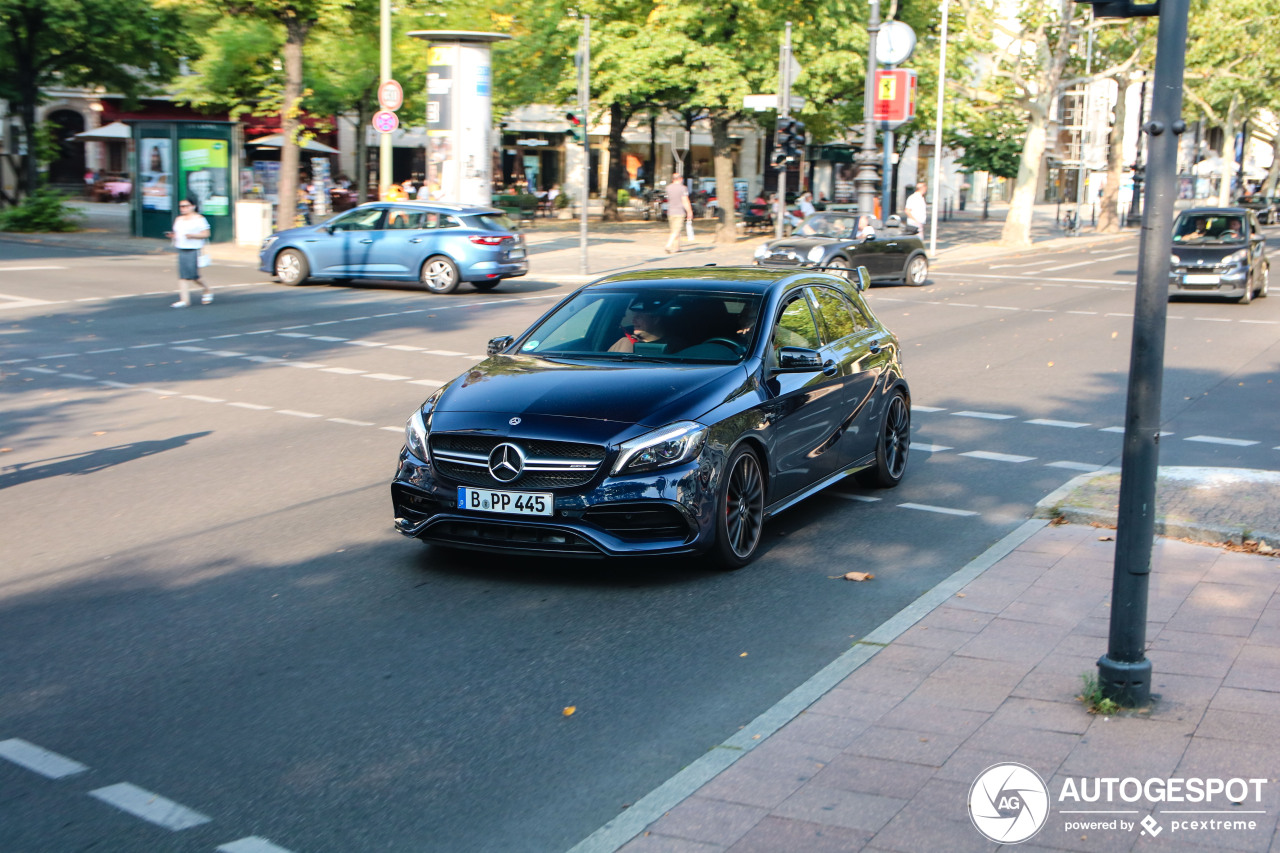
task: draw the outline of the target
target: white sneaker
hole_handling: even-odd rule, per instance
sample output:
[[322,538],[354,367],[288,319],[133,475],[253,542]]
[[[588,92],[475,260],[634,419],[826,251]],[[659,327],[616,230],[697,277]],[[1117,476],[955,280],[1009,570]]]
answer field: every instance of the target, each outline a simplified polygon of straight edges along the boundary
[[171,304],[170,308],[181,308],[190,307],[190,303],[179,300],[179,301]]

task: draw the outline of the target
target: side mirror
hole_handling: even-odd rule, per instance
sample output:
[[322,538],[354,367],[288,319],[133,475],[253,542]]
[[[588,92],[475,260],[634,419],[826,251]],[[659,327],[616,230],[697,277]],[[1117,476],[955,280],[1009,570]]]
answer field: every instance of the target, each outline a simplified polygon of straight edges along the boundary
[[800,347],[784,346],[779,351],[777,372],[809,372],[822,370],[822,360],[820,354],[815,350]]
[[855,270],[851,280],[857,292],[864,292],[869,286],[870,282],[868,270],[865,266],[859,266]]
[[487,356],[491,356],[499,354],[503,352],[511,346],[516,340],[513,336],[508,335],[493,338],[488,341],[486,352]]

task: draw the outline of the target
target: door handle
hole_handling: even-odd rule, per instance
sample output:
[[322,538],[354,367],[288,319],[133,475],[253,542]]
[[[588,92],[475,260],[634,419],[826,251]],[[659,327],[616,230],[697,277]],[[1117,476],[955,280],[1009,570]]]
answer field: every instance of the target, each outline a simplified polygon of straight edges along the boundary
[[825,375],[832,376],[836,375],[838,371],[838,366],[837,362],[831,359],[829,359],[822,364],[822,371]]
[[873,355],[879,354],[882,350],[882,346],[878,340],[870,342],[869,348],[869,352]]
[[408,242],[414,244],[420,243],[424,238],[420,237],[411,238]]
[[367,238],[359,241],[360,243],[365,244],[370,244],[373,242],[372,238]]

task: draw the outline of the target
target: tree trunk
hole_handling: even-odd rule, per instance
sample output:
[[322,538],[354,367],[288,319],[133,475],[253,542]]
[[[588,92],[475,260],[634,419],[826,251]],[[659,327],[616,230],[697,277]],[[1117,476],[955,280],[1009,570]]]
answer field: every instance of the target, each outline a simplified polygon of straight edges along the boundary
[[737,240],[736,217],[736,197],[734,188],[733,159],[734,150],[729,133],[730,116],[715,116],[711,120],[714,171],[716,186],[717,212],[718,221],[715,232],[715,243],[733,243]]
[[1223,150],[1221,156],[1222,169],[1218,192],[1218,205],[1221,207],[1232,206],[1232,179],[1235,167],[1235,151],[1234,147],[1235,137],[1239,125],[1238,116],[1239,95],[1233,95],[1228,108],[1225,122],[1221,127],[1223,131]]
[[1100,206],[1097,229],[1099,233],[1117,233],[1122,225],[1118,209],[1120,184],[1123,178],[1123,139],[1127,108],[1127,90],[1129,83],[1128,77],[1115,77],[1118,93],[1117,101],[1114,110],[1115,120],[1110,129],[1108,140],[1108,166],[1106,183]]
[[297,210],[297,195],[300,159],[299,133],[303,76],[303,49],[311,23],[298,18],[295,12],[290,10],[282,14],[287,36],[284,48],[285,83],[281,115],[281,130],[282,140],[276,224],[277,231],[294,227]]
[[621,217],[617,203],[619,190],[623,184],[625,172],[623,132],[630,116],[630,112],[625,110],[620,104],[614,103],[609,106],[610,122],[610,129],[608,141],[608,151],[609,161],[603,201],[603,210],[602,221],[619,221]]

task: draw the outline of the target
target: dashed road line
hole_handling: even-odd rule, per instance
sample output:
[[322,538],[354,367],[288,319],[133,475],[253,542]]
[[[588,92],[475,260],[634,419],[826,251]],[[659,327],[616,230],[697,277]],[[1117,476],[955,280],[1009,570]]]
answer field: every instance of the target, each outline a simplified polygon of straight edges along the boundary
[[308,419],[324,417],[320,414],[287,409],[277,409],[276,412],[278,414]]
[[1238,439],[1203,435],[1197,435],[1184,438],[1185,441],[1240,447],[1251,446],[1259,444],[1259,441]]
[[1119,469],[1111,466],[1104,466],[1093,464],[1068,461],[1057,461],[1046,463],[1046,467],[1050,467],[1076,471],[1087,473],[1092,473],[1106,471],[1119,471]]
[[226,405],[233,407],[257,411],[263,411],[270,410],[272,407],[264,405],[237,401],[239,402],[231,402]]
[[327,419],[330,422],[353,426],[367,427],[376,425],[372,422],[368,422],[336,417],[332,417]]
[[952,447],[945,446],[934,444],[911,442],[908,449],[924,452],[935,453],[953,449]]
[[1036,458],[1034,457],[985,451],[969,451],[958,454],[962,456],[993,461],[1016,463],[1021,463],[1031,461]]
[[60,779],[83,772],[89,769],[86,765],[18,738],[10,738],[0,742],[0,757],[49,779]]
[[251,836],[223,844],[216,848],[217,853],[292,853],[287,849],[276,845],[258,836]]
[[962,411],[950,412],[953,416],[992,420],[1004,420],[1013,419],[1015,415],[972,411]]
[[363,378],[375,379],[385,381],[404,381],[409,379],[410,377],[401,375],[382,373],[363,373]]
[[365,373],[365,371],[352,368],[338,367],[325,367],[327,368],[322,368],[320,372],[331,373],[342,375],[360,375]]
[[1049,426],[1063,428],[1075,429],[1089,426],[1089,424],[1084,422],[1079,422],[1044,419],[1034,419],[1025,421],[1026,424]]
[[211,818],[168,799],[127,782],[123,782],[88,792],[90,796],[158,826],[174,831],[179,831],[210,822]]
[[924,504],[912,503],[899,503],[897,506],[901,508],[918,510],[941,514],[966,517],[980,515],[975,511],[950,508]]

